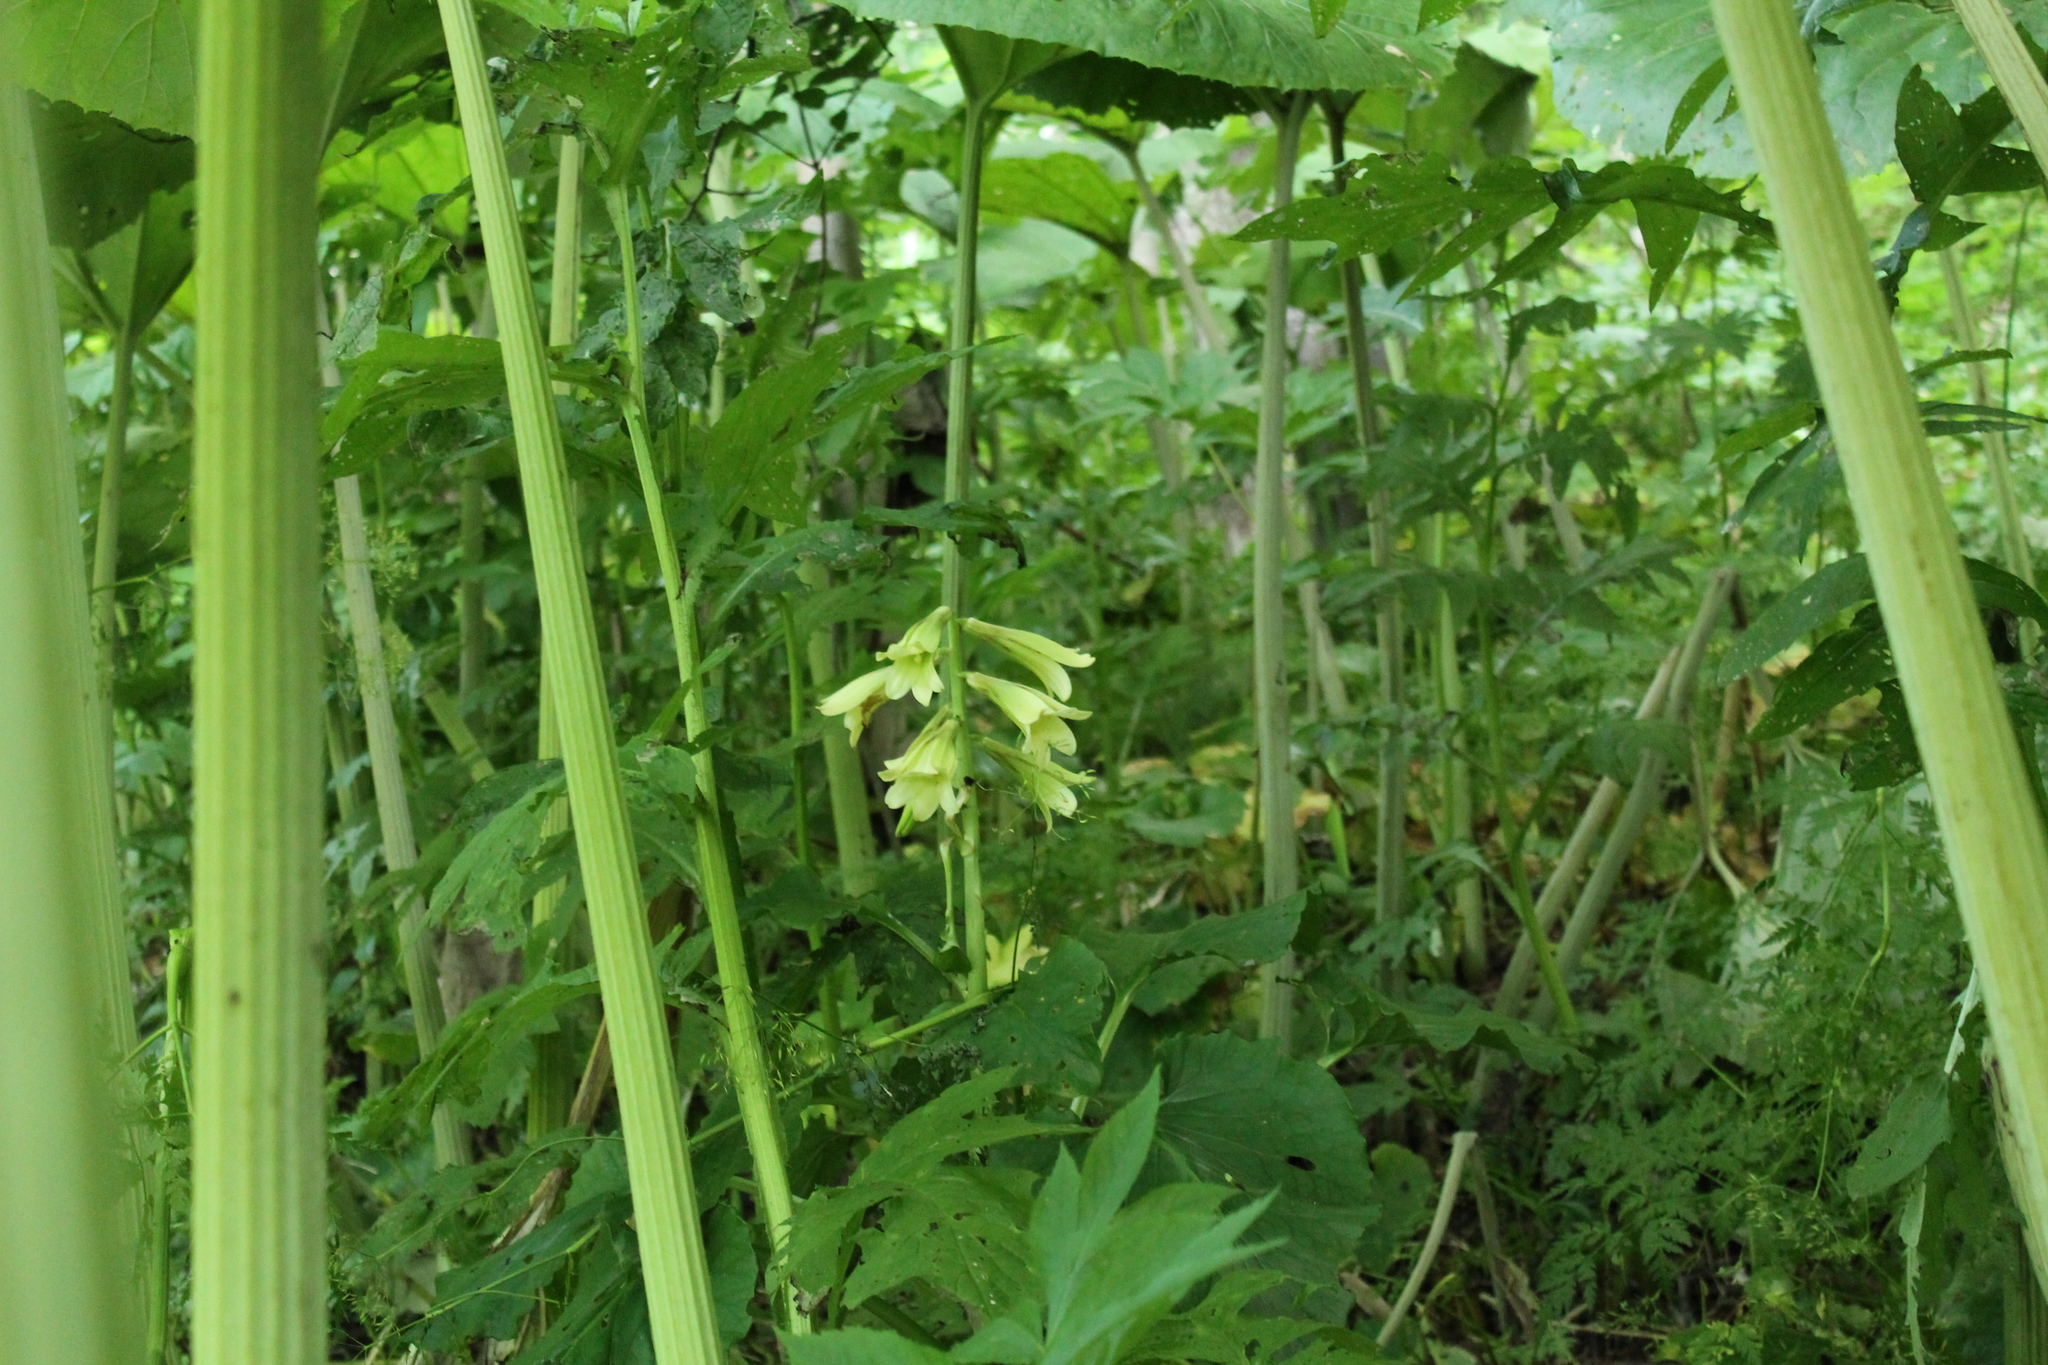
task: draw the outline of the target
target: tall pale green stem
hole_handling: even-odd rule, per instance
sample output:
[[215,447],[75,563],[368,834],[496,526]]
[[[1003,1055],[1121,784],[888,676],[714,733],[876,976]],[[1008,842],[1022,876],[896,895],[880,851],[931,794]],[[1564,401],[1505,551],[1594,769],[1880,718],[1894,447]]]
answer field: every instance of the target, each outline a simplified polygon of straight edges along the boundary
[[[1294,821],[1295,789],[1285,647],[1285,601],[1282,581],[1288,541],[1285,478],[1285,383],[1288,367],[1286,328],[1291,259],[1287,240],[1269,242],[1254,501],[1254,698],[1258,753],[1260,834],[1263,846],[1263,893],[1267,904],[1283,901],[1297,891],[1299,873]],[[1308,97],[1290,94],[1276,117],[1277,145],[1273,208],[1277,211],[1291,204],[1302,123],[1309,106]],[[1291,954],[1263,968],[1260,1037],[1276,1039],[1284,1052],[1290,1040],[1294,992],[1290,980],[1294,967]]]
[[[1977,965],[2013,1134],[2007,1163],[2040,1279],[2048,1258],[2042,1218],[2048,1215],[2048,837],[2017,744],[1905,370],[1868,262],[1866,236],[1854,208],[1807,51],[1790,10],[1775,0],[1713,0],[1713,13],[1763,172],[1789,276],[1926,772],[1961,912]],[[1997,73],[2000,62],[1986,35],[1978,38]],[[1997,7],[1966,0],[1964,17]]]
[[[850,745],[837,742],[835,738],[822,744],[842,888],[847,896],[858,897],[872,889],[875,849],[868,794],[857,751]],[[807,642],[807,657],[813,686],[822,693],[829,692],[838,676],[830,627],[813,631]],[[830,588],[830,572],[814,562],[798,570],[808,588],[815,592]]]
[[[1448,592],[1439,592],[1434,627],[1434,659],[1438,708],[1447,727],[1448,742],[1442,762],[1446,828],[1452,843],[1470,845],[1473,840],[1473,800],[1470,763],[1458,738],[1458,728],[1468,703],[1459,655],[1459,622]],[[1476,869],[1462,870],[1453,882],[1454,911],[1459,930],[1460,962],[1467,983],[1476,985],[1487,972],[1487,949],[1482,890]],[[1444,570],[1449,564],[1449,529],[1447,513],[1436,513],[1429,524],[1431,566]]]
[[624,798],[542,335],[493,95],[471,0],[439,0],[498,320],[530,539],[567,782],[610,1039],[655,1356],[660,1365],[715,1365],[722,1359],[695,1194]]
[[[785,1253],[794,1210],[773,1083],[762,1042],[744,933],[738,917],[736,884],[725,837],[723,813],[712,750],[704,745],[693,756],[696,796],[694,807],[701,897],[711,926],[722,1000],[726,1013],[726,1053],[772,1244],[778,1258]],[[709,729],[695,611],[695,578],[686,581],[668,518],[644,418],[644,342],[626,186],[616,180],[605,189],[607,206],[620,242],[622,278],[632,375],[625,415],[659,562],[684,697],[685,732],[694,743]],[[785,1326],[794,1333],[807,1333],[809,1322],[786,1287],[783,1292]]]
[[[366,524],[358,477],[352,474],[335,481],[336,512],[351,633],[385,862],[392,873],[416,866],[418,853],[407,794],[369,557]],[[408,891],[401,902],[399,927],[401,963],[422,1059],[437,1047],[446,1022],[431,944],[423,923],[423,907],[416,891]],[[466,1165],[470,1151],[469,1135],[446,1105],[439,1105],[431,1118],[437,1166]]]
[[192,1356],[195,1365],[307,1365],[325,1358],[326,1251],[322,759],[319,490],[314,293],[320,10],[315,0],[202,0],[199,11],[196,358],[192,522],[194,597]]
[[106,770],[62,371],[60,323],[50,270],[27,103],[19,89],[0,84],[0,245],[14,266],[0,275],[0,748],[9,772],[10,815],[0,826],[0,931],[8,946],[0,964],[0,1146],[0,1358],[19,1365],[127,1365],[137,1346],[132,1272],[137,1251],[108,1212],[118,1199],[117,1144],[109,1078],[133,1030],[109,1031],[107,977],[96,944],[100,921],[119,906],[105,904],[112,850],[93,787]]
[[[547,341],[552,349],[566,347],[576,341],[581,284],[582,184],[583,144],[575,135],[562,135],[557,142],[558,170]],[[535,1063],[529,1074],[526,1125],[530,1139],[567,1124],[576,1080],[575,1061],[562,1030],[535,1038]],[[561,758],[560,735],[553,692],[547,635],[542,635],[536,758],[543,761]],[[536,928],[553,925],[567,884],[558,881],[536,893],[532,905],[532,922]],[[551,838],[569,830],[571,811],[566,797],[553,800],[543,821],[542,838]],[[562,926],[555,926],[555,938],[563,939]]]

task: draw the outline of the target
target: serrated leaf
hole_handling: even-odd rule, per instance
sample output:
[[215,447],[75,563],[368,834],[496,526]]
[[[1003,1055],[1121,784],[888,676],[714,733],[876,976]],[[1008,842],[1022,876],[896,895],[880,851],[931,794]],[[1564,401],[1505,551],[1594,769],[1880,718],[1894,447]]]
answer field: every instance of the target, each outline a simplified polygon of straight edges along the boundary
[[1014,1070],[1017,1081],[1056,1096],[1091,1095],[1101,1082],[1101,1058],[1096,1036],[1107,1004],[1108,975],[1101,961],[1079,938],[1064,939],[997,1004],[986,1013],[947,1030],[943,1036],[976,1047],[985,1063]]
[[1185,1176],[1275,1198],[1253,1230],[1259,1238],[1287,1238],[1285,1245],[1266,1254],[1269,1265],[1320,1282],[1343,1260],[1372,1214],[1372,1183],[1356,1121],[1339,1085],[1314,1062],[1283,1057],[1274,1045],[1219,1033],[1173,1039],[1161,1050],[1166,1080],[1158,1117],[1158,1143]]
[[1841,613],[1871,600],[1875,596],[1866,561],[1861,554],[1846,557],[1827,565],[1778,598],[1740,634],[1720,663],[1719,678],[1723,685],[1761,666]]
[[1027,1287],[1031,1275],[1024,1235],[1035,1177],[1025,1169],[998,1167],[947,1167],[929,1174],[884,1206],[881,1223],[860,1234],[861,1261],[844,1288],[845,1301],[850,1307],[919,1277],[986,1317],[1000,1316]]
[[1860,612],[1851,626],[1824,639],[1807,659],[1780,681],[1771,707],[1750,731],[1750,739],[1758,742],[1780,738],[1823,717],[1838,705],[1872,690],[1896,674],[1896,665],[1875,606]]
[[1136,200],[1135,192],[1111,179],[1098,161],[1077,153],[1063,152],[1041,157],[1010,157],[990,161],[984,173],[981,204],[986,212],[1014,217],[1036,217],[1077,231],[1119,257],[1128,254]]
[[1408,88],[1447,65],[1442,54],[1416,35],[1417,0],[1354,0],[1327,37],[1317,38],[1308,8],[1298,0],[1184,0],[1169,10],[1143,0],[1096,0],[1078,5],[1062,0],[856,0],[848,7],[865,17],[952,25],[1072,47],[1246,87],[1278,89],[1327,89]]
[[190,137],[193,132],[197,25],[187,0],[0,0],[0,49],[9,52],[12,78],[51,99],[69,101],[84,109],[108,113],[131,127]]

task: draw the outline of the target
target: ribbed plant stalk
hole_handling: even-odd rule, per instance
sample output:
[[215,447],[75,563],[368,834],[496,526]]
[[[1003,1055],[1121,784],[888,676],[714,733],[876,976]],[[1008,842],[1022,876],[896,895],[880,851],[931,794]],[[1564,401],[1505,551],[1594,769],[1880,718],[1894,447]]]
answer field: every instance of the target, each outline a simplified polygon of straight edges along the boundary
[[315,248],[320,8],[313,0],[204,0],[199,7],[196,357],[192,514],[194,585],[192,1356],[195,1365],[307,1365],[326,1356],[323,820]]
[[93,612],[104,679],[112,681],[115,659],[115,642],[121,629],[117,587],[123,486],[134,384],[134,363],[138,341],[132,325],[119,326],[113,338],[113,375],[94,537],[92,572]]
[[[1713,0],[1713,12],[1764,176],[1793,291],[1925,768],[1963,919],[1980,978],[2015,1135],[2006,1166],[2027,1223],[2037,1281],[2048,1266],[2048,1244],[2039,1216],[2048,1213],[2048,836],[2016,741],[1909,383],[1868,263],[1864,230],[1857,218],[1805,45],[1790,10],[1773,0]],[[1996,5],[1967,0],[1958,9],[1974,28]],[[2005,63],[1988,33],[1976,35],[1995,76]],[[2043,127],[2035,146],[2048,148],[2048,127]]]
[[788,730],[791,743],[790,766],[793,808],[793,839],[799,861],[807,868],[814,868],[815,860],[810,827],[810,801],[808,777],[803,754],[803,737],[809,718],[803,674],[803,650],[792,601],[787,593],[779,595],[778,612],[783,635],[788,705]]
[[[1294,896],[1300,882],[1294,821],[1295,790],[1285,644],[1285,601],[1282,583],[1286,557],[1288,514],[1285,483],[1285,382],[1288,369],[1286,326],[1291,264],[1290,244],[1283,238],[1269,242],[1253,509],[1254,705],[1258,755],[1259,832],[1262,844],[1262,891],[1268,905]],[[1284,1054],[1291,1041],[1294,960],[1291,953],[1261,968],[1260,1037],[1274,1039]],[[1302,127],[1310,97],[1298,92],[1287,95],[1274,113],[1277,140],[1273,208],[1277,212],[1291,203]]]
[[653,965],[634,847],[625,807],[591,607],[524,240],[471,0],[439,0],[499,327],[535,573],[570,802],[575,813],[578,852],[611,1046],[654,1349],[659,1365],[717,1365],[722,1357],[695,1190],[682,1128],[672,1056]]
[[482,457],[472,454],[464,459],[459,490],[459,544],[463,574],[458,597],[459,637],[460,642],[458,695],[465,703],[482,682],[488,654],[488,624],[484,617],[483,586],[479,576],[485,552],[485,486]]
[[[370,565],[365,516],[358,477],[351,474],[334,482],[336,512],[351,635],[385,863],[390,872],[406,871],[418,863],[418,849],[406,790],[398,735]],[[433,948],[424,924],[424,909],[417,891],[407,891],[399,908],[400,959],[421,1057],[428,1057],[439,1043],[446,1021]],[[470,1135],[446,1105],[438,1105],[431,1116],[436,1165],[445,1168],[470,1161]]]
[[8,945],[0,969],[0,1152],[0,1358],[23,1365],[124,1365],[135,1357],[138,1302],[130,1278],[138,1249],[107,1210],[119,1200],[117,1132],[109,1079],[128,1040],[108,1030],[108,979],[96,943],[109,883],[98,862],[112,853],[94,786],[106,769],[62,370],[61,342],[27,102],[18,88],[0,88],[0,246],[14,265],[0,275],[0,709],[0,748],[9,769],[10,817],[0,824],[0,930]]
[[[2006,431],[1994,427],[1982,433],[1983,448],[1999,509],[2002,546],[2008,570],[2031,585],[2035,582],[2021,508],[2013,482]],[[1980,327],[1967,293],[1954,246],[1939,252],[1945,287],[1959,346],[1965,350],[1977,350],[1981,344]],[[1972,390],[1972,401],[1980,407],[1990,407],[1993,401],[1986,369],[1981,361],[1971,361],[1966,367]]]
[[[1447,729],[1448,740],[1441,766],[1445,824],[1451,843],[1470,845],[1473,841],[1473,798],[1470,766],[1456,734],[1468,702],[1459,655],[1459,621],[1448,592],[1439,592],[1434,623],[1433,657],[1437,704]],[[1487,948],[1482,889],[1477,871],[1468,868],[1456,874],[1453,884],[1453,907],[1458,931],[1460,964],[1467,983],[1476,985],[1487,972]],[[1429,521],[1428,534],[1431,566],[1443,571],[1449,564],[1449,521],[1447,513],[1435,513]]]
[[[699,891],[711,927],[726,1026],[726,1054],[773,1250],[778,1260],[785,1254],[794,1210],[775,1091],[758,1020],[745,937],[738,915],[736,882],[725,837],[725,821],[712,751],[698,746],[693,756]],[[644,341],[627,187],[621,179],[605,187],[605,201],[619,240],[631,378],[624,411],[660,567],[684,699],[686,736],[695,744],[709,728],[695,610],[696,578],[686,581],[671,528],[645,422]],[[808,1333],[810,1324],[786,1281],[779,1292],[785,1328],[796,1335]],[[801,707],[800,685],[792,705]]]
[[[547,341],[551,348],[564,348],[576,341],[581,284],[582,188],[583,144],[575,135],[562,135],[557,142],[558,170]],[[529,1073],[526,1125],[530,1140],[567,1124],[576,1084],[576,1062],[567,1036],[561,1029],[535,1037],[535,1062]],[[561,744],[553,693],[547,634],[542,636],[536,755],[541,762],[561,758]],[[566,943],[565,926],[554,925],[567,882],[556,882],[535,894],[530,919],[537,930],[554,926],[553,938]],[[571,810],[566,796],[552,801],[542,823],[542,839],[551,839],[569,830]]]

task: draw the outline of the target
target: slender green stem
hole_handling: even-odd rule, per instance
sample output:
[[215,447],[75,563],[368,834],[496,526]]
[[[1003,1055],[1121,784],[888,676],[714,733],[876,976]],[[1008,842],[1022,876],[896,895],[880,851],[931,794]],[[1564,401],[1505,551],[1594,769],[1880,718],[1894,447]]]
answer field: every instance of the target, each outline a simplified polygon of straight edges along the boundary
[[[948,343],[957,356],[949,365],[945,489],[947,502],[965,502],[972,493],[975,457],[972,354],[977,306],[977,269],[981,181],[986,148],[984,125],[988,100],[970,97],[963,108],[956,265]],[[962,871],[963,947],[968,963],[967,998],[977,999],[987,994],[986,931],[979,852],[980,820],[978,785],[973,781],[975,752],[967,712],[963,662],[965,637],[961,624],[968,608],[965,566],[958,538],[947,536],[942,559],[942,602],[951,609],[946,657],[946,703],[956,719],[961,771],[967,778],[964,803],[955,820]]]
[[[696,784],[695,819],[701,895],[711,928],[727,1028],[726,1050],[771,1240],[778,1258],[785,1254],[794,1209],[772,1080],[759,1026],[744,934],[739,921],[735,875],[728,854],[723,811],[711,748],[698,747],[693,758]],[[622,181],[606,185],[606,204],[619,238],[631,376],[625,415],[661,572],[679,673],[685,693],[684,714],[688,737],[697,742],[708,728],[695,610],[695,578],[685,581],[645,425],[642,376],[645,356],[628,198]],[[807,1333],[810,1325],[786,1283],[781,1291],[786,1329],[797,1334]],[[793,705],[801,706],[800,687]]]
[[695,1189],[683,1134],[673,1064],[653,963],[586,580],[537,310],[495,103],[471,0],[439,0],[499,326],[526,512],[570,801],[575,814],[578,852],[611,1045],[655,1355],[660,1365],[715,1365],[722,1359]]
[[[2048,839],[2010,721],[1912,392],[1882,300],[1869,271],[1866,235],[1854,208],[1805,44],[1790,11],[1773,0],[1713,0],[1713,13],[1763,172],[1793,292],[1922,757],[1997,1051],[1996,1086],[2009,1107],[2012,1138],[2006,1161],[2040,1278],[2048,1262],[2048,1112],[2048,943],[2038,931],[2040,907],[2048,903]],[[1992,17],[1998,6],[1967,0],[1962,16]],[[2029,130],[2037,150],[2048,150],[2048,126]],[[1979,36],[1996,73],[2002,68],[1996,45]],[[2031,104],[2008,89],[2017,111]]]
[[[1993,427],[1982,434],[1983,448],[1999,510],[2002,545],[2008,570],[2031,585],[2035,577],[2021,509],[2013,480],[2006,431]],[[1945,288],[1960,348],[1973,351],[1981,345],[1980,330],[1961,273],[1955,247],[1939,252]],[[1981,361],[1971,361],[1966,367],[1976,405],[1987,407],[1993,404],[1986,368]]]
[[[850,897],[864,896],[871,888],[875,850],[869,798],[857,750],[833,737],[822,744],[842,889]],[[838,676],[830,626],[814,631],[806,642],[812,685],[822,693],[830,692]],[[799,574],[810,591],[817,592],[830,588],[830,573],[823,566],[812,563],[800,567]]]
[[315,1361],[326,1353],[324,994],[319,592],[320,562],[315,253],[320,11],[314,0],[204,0],[199,11],[197,258],[233,266],[199,271],[192,512],[195,620],[193,782],[194,1083],[192,1185],[192,1354],[195,1365]]
[[115,657],[115,642],[122,628],[117,593],[122,502],[137,339],[130,325],[116,330],[113,345],[114,367],[97,516],[95,522],[92,571],[93,609],[104,676],[111,681]]
[[[1285,602],[1282,583],[1287,543],[1285,472],[1285,383],[1287,372],[1286,326],[1292,253],[1285,238],[1269,242],[1253,523],[1255,543],[1254,588],[1255,722],[1258,744],[1260,834],[1263,847],[1263,894],[1268,905],[1287,899],[1298,889],[1299,867],[1294,821],[1295,789],[1285,647]],[[1293,1012],[1292,954],[1262,968],[1260,1037],[1275,1039],[1284,1053],[1289,1045]],[[1273,207],[1277,212],[1291,203],[1302,124],[1309,107],[1309,96],[1293,93],[1276,116],[1277,138]]]
[[791,744],[790,767],[794,820],[794,839],[799,860],[807,869],[816,866],[810,828],[809,793],[803,753],[802,737],[809,718],[803,675],[802,649],[792,602],[788,594],[781,594],[778,601],[778,611],[782,628],[788,689],[789,733]]
[[0,1359],[27,1365],[76,1365],[134,1358],[137,1299],[128,1276],[138,1250],[106,1211],[120,1198],[110,1076],[133,1031],[111,1034],[106,1013],[108,986],[95,946],[108,883],[95,861],[111,858],[111,833],[100,834],[94,786],[107,771],[62,375],[61,341],[27,102],[18,88],[0,86],[0,243],[14,267],[0,274],[0,641],[0,752],[8,755],[10,811],[0,828],[0,932],[8,945],[0,967],[0,1112],[0,1219]]
[[[370,566],[365,515],[357,476],[351,475],[334,481],[336,512],[356,669],[386,867],[395,873],[417,865],[418,851],[405,784],[397,729]],[[421,1058],[428,1057],[439,1043],[446,1022],[432,945],[423,923],[424,909],[417,891],[406,893],[401,904],[399,929],[401,962]],[[434,1110],[432,1122],[436,1164],[442,1167],[466,1164],[470,1158],[470,1135],[445,1104]]]

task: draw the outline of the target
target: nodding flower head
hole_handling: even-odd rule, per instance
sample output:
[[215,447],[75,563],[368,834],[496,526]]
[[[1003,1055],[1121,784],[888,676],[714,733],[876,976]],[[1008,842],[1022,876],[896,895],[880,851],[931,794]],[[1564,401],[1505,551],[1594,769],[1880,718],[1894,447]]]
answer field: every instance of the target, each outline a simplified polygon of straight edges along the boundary
[[1093,656],[1081,653],[1039,634],[995,625],[970,618],[963,618],[962,625],[968,632],[998,647],[1036,675],[1050,693],[1063,702],[1071,696],[1072,686],[1066,669],[1091,666],[1094,661]]
[[823,700],[817,708],[824,715],[843,715],[850,736],[849,745],[856,744],[870,719],[891,696],[887,689],[896,671],[891,667],[872,671],[851,681]]
[[934,716],[901,757],[882,768],[880,776],[890,784],[884,799],[889,808],[906,810],[912,819],[919,821],[930,819],[942,809],[949,817],[960,810],[965,801],[958,740],[958,722],[950,712],[942,712]]
[[897,699],[908,693],[914,695],[920,704],[927,704],[943,688],[936,663],[946,644],[946,626],[952,615],[950,608],[941,606],[908,630],[897,642],[874,657],[890,661],[884,686],[889,699]]
[[1055,814],[1072,817],[1077,813],[1078,803],[1074,788],[1087,785],[1093,781],[1093,773],[1071,771],[1058,766],[1047,757],[1022,751],[985,739],[979,741],[981,747],[1020,783],[1049,826]]
[[970,671],[963,680],[989,697],[1020,730],[1024,752],[1043,757],[1052,749],[1072,755],[1076,750],[1075,736],[1066,721],[1087,719],[1091,713],[1071,707],[1035,688]]

